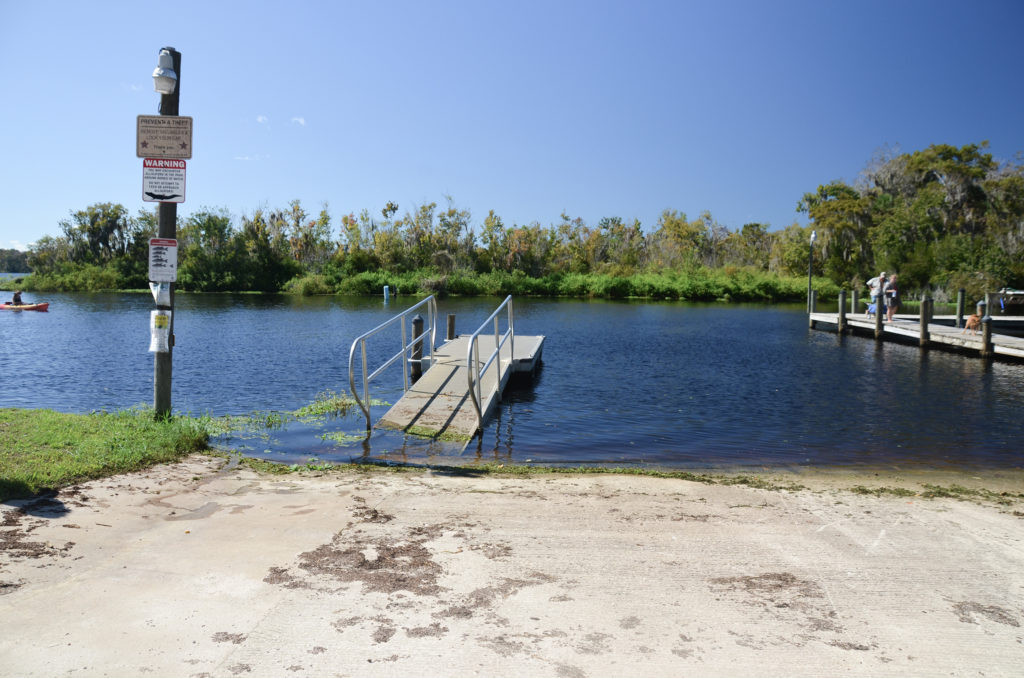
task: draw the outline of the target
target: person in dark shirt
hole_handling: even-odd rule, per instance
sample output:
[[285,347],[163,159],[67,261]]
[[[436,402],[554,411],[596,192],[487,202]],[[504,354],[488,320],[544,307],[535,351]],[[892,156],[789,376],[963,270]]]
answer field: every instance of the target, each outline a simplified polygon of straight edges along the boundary
[[897,275],[893,274],[889,279],[885,286],[884,291],[886,302],[887,320],[891,323],[894,319],[894,315],[900,304],[897,282]]

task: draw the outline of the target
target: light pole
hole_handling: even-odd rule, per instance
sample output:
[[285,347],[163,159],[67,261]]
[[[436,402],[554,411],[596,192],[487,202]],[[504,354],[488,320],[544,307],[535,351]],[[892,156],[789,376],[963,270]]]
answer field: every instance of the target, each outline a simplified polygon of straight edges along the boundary
[[808,313],[813,312],[812,303],[812,281],[813,259],[813,245],[816,239],[816,230],[812,230],[809,242],[809,253],[808,276],[808,293],[807,297],[808,301]]
[[[158,65],[153,73],[155,91],[162,94],[158,112],[162,116],[178,116],[179,106],[181,63],[181,55],[172,47],[166,47],[160,50]],[[155,352],[154,357],[154,408],[157,419],[170,417],[171,407],[172,355],[174,340],[174,283],[170,282],[169,309],[171,313],[167,352]],[[176,202],[158,202],[158,238],[176,239]]]

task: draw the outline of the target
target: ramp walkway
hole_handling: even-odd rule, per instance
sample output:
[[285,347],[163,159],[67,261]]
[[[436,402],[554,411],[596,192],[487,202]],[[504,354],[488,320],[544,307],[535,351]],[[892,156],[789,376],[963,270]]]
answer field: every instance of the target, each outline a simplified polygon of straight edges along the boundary
[[[404,394],[381,418],[374,426],[431,437],[467,441],[484,428],[514,372],[533,374],[542,360],[544,336],[516,336],[512,299],[509,295],[473,334],[453,338],[434,348],[434,337],[437,324],[436,303],[431,296],[354,341],[350,353],[349,374],[352,393],[366,415],[368,429],[372,427],[369,406],[371,380],[393,364],[402,363]],[[366,339],[394,324],[402,325],[402,349],[375,371],[369,373],[366,358]],[[413,313],[421,309],[429,312],[421,330],[406,332],[405,328]],[[357,356],[361,356],[362,393],[356,388]],[[422,371],[422,376],[415,378],[416,366]],[[423,350],[428,347],[430,355],[421,357]]]

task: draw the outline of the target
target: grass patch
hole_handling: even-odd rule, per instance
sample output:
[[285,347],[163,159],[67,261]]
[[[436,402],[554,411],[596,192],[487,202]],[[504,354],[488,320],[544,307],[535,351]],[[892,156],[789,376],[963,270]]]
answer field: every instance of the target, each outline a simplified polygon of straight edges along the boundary
[[43,491],[54,490],[82,481],[145,468],[157,464],[177,460],[191,453],[207,449],[209,430],[207,419],[175,418],[165,421],[156,421],[152,410],[140,408],[111,413],[99,412],[86,415],[58,413],[51,410],[26,410],[2,408],[0,412],[0,500],[31,496]]
[[988,501],[1003,505],[1010,505],[1021,499],[1024,499],[1024,493],[996,492],[985,489],[973,489],[954,484],[947,487],[925,484],[925,491],[919,494],[923,498],[953,498],[961,500],[976,500]]

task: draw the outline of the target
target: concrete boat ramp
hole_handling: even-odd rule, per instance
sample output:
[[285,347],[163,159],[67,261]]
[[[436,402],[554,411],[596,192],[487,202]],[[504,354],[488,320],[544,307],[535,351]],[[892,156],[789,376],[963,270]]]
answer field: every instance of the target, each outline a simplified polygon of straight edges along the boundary
[[[510,295],[473,334],[452,336],[441,345],[433,348],[438,317],[433,297],[429,297],[355,340],[350,351],[349,371],[351,391],[366,415],[368,429],[373,426],[404,431],[412,434],[467,442],[486,425],[512,376],[518,372],[531,377],[541,364],[545,336],[516,335],[512,299]],[[401,364],[405,388],[403,396],[374,425],[369,410],[371,380],[393,364]],[[401,327],[401,350],[374,371],[366,359],[366,341],[396,327]],[[453,322],[449,320],[449,335],[453,335]],[[361,377],[362,389],[358,388],[357,376]]]

